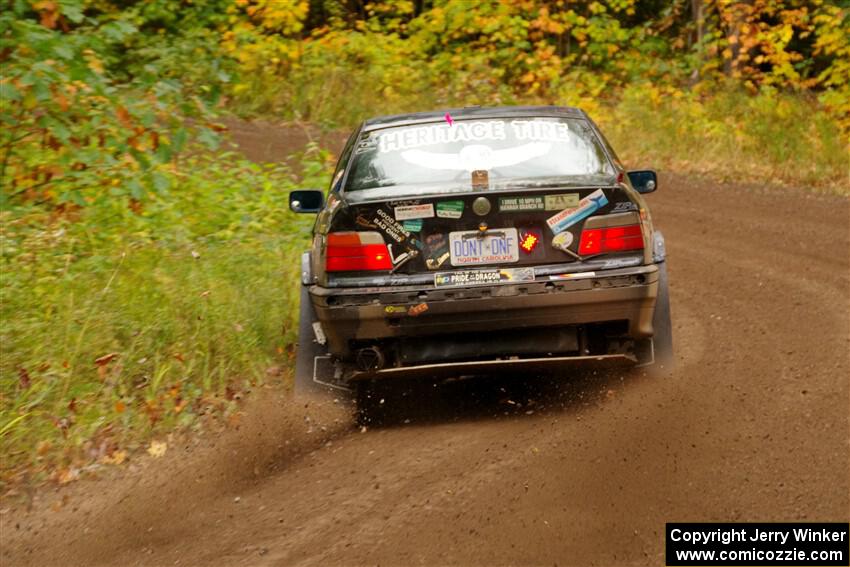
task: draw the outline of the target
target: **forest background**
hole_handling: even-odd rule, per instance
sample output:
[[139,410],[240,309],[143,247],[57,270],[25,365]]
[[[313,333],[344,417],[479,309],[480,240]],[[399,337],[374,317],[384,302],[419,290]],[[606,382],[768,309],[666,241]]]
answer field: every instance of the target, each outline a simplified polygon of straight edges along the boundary
[[0,243],[2,247],[0,354],[0,491],[8,493],[35,481],[69,482],[87,472],[123,463],[143,449],[161,455],[169,433],[203,427],[206,421],[235,422],[241,395],[266,383],[287,381],[297,326],[297,257],[308,241],[311,222],[287,212],[287,191],[297,187],[325,187],[336,148],[308,147],[270,163],[249,162],[227,142],[226,121],[256,119],[328,130],[349,129],[370,115],[458,106],[531,103],[580,106],[598,121],[626,163],[749,183],[764,190],[784,184],[806,191],[850,194],[850,3],[818,0],[534,0],[492,1],[450,0],[3,0],[0,10]]

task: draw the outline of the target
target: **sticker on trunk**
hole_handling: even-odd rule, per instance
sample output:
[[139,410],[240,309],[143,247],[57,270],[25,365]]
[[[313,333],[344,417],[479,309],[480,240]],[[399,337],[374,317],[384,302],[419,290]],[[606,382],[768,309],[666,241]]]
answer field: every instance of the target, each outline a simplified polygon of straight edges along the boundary
[[425,204],[394,207],[395,219],[401,221],[415,219],[431,218],[434,217],[434,208],[432,203]]
[[527,268],[487,269],[469,271],[447,272],[435,274],[434,281],[435,287],[442,287],[495,284],[534,281],[534,268],[529,267]]
[[387,205],[393,208],[397,207],[406,206],[412,206],[421,204],[421,199],[405,199],[401,200],[391,200],[386,202]]
[[406,242],[410,237],[410,233],[404,229],[402,225],[394,219],[384,210],[379,208],[376,212],[376,217],[371,221],[396,243],[400,244]]
[[617,202],[611,211],[613,213],[635,211],[639,210],[636,204],[630,201],[623,201],[621,202]]
[[375,223],[370,221],[362,215],[357,215],[355,222],[357,225],[366,228],[379,228]]
[[402,225],[405,230],[409,232],[421,232],[423,223],[422,219],[415,219],[413,220],[407,220],[403,221]]
[[437,233],[429,235],[425,238],[426,265],[428,269],[435,270],[441,267],[450,257],[448,242],[445,235]]
[[562,210],[566,208],[573,208],[579,206],[580,200],[578,194],[574,193],[567,194],[545,195],[545,210],[549,211],[556,210]]
[[476,231],[458,231],[449,233],[449,248],[452,266],[458,266],[484,264],[511,263],[519,261],[519,250],[518,233],[516,228],[506,228],[504,229],[491,229],[486,232]]
[[393,248],[394,244],[389,244],[387,247],[393,267],[393,272],[404,263],[417,256],[419,251],[409,249],[403,250],[402,253],[396,256]]
[[529,197],[504,197],[499,199],[499,212],[505,212],[543,211],[545,208],[543,197],[537,196],[531,196]]
[[385,314],[390,315],[406,315],[408,307],[401,305],[389,305],[384,308]]
[[641,260],[640,258],[622,258],[620,259],[613,259],[605,261],[602,267],[604,269],[610,269],[628,267],[634,266],[640,264]]
[[521,229],[519,233],[520,245],[520,249],[527,254],[533,253],[542,238],[542,233],[536,229]]
[[578,207],[565,209],[546,220],[547,224],[554,234],[562,232],[574,224],[589,216],[608,203],[607,198],[602,190],[598,189],[581,200]]
[[573,273],[550,275],[549,279],[553,281],[575,279],[580,279],[592,277],[595,277],[595,272],[585,272]]
[[448,201],[438,202],[436,205],[436,216],[440,218],[459,219],[461,218],[464,208],[464,202],[460,200],[455,200],[453,201]]
[[429,308],[428,304],[423,302],[417,305],[412,306],[408,309],[407,314],[412,317],[416,317],[426,312]]
[[563,251],[568,251],[574,240],[574,236],[572,232],[566,231],[557,234],[552,240],[552,246],[557,249]]

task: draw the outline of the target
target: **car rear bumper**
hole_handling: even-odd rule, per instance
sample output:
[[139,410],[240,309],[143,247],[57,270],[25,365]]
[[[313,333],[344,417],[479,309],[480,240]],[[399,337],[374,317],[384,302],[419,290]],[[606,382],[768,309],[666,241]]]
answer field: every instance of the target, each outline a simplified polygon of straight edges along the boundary
[[648,338],[653,335],[652,321],[654,306],[658,291],[658,266],[651,265],[573,274],[564,279],[540,279],[530,282],[451,288],[437,288],[423,285],[362,288],[328,288],[314,285],[309,288],[312,303],[327,340],[330,354],[343,359],[350,358],[355,345],[402,337],[408,339],[480,333],[480,341],[487,341],[487,332],[517,329],[546,329],[612,321],[627,322],[627,335],[634,339]]

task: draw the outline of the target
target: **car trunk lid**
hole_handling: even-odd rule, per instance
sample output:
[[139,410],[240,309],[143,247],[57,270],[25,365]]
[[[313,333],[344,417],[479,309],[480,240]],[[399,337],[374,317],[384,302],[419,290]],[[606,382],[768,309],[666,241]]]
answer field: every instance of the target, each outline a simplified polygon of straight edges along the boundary
[[[380,272],[352,272],[331,274],[331,279],[359,286],[358,281],[397,283],[406,281],[405,276],[434,274],[435,285],[465,285],[503,281],[507,278],[534,279],[534,267],[555,264],[580,263],[602,252],[583,254],[580,247],[585,226],[594,230],[597,239],[606,236],[608,229],[630,225],[639,227],[640,249],[644,248],[645,235],[640,220],[638,204],[622,186],[562,188],[490,192],[483,191],[455,194],[421,196],[417,198],[350,203],[345,201],[330,221],[329,233],[350,231],[370,234],[370,241],[380,235],[386,245],[391,267]],[[644,250],[605,250],[605,257],[642,254]]]

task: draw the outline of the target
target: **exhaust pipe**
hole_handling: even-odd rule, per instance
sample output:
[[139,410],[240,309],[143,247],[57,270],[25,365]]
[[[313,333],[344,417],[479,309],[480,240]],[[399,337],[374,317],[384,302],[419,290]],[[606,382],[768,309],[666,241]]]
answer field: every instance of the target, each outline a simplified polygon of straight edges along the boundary
[[386,361],[384,354],[377,346],[371,346],[358,350],[355,355],[356,363],[359,370],[366,372],[381,370],[385,367]]

